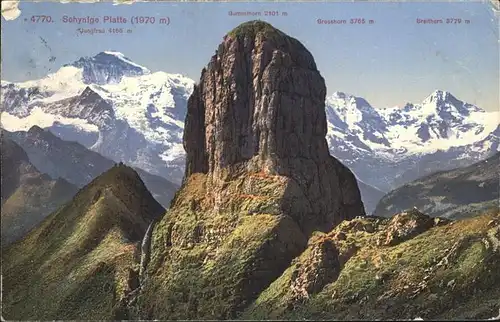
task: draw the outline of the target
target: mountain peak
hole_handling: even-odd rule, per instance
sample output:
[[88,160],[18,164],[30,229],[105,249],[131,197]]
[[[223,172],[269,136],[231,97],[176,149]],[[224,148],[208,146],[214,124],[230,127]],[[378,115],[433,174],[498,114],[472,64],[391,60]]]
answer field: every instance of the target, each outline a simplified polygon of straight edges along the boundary
[[438,90],[433,91],[424,101],[424,103],[438,102],[447,100],[451,98],[455,98],[451,94],[450,92],[437,89]]
[[[96,178],[81,190],[79,194],[90,191],[96,192],[98,195],[104,191],[111,191],[113,195],[123,203],[129,210],[142,216],[142,213],[159,215],[163,213],[164,209],[153,197],[146,187],[139,175],[134,169],[120,162]],[[152,217],[148,218],[143,218],[150,220],[155,218]],[[149,211],[144,211],[146,209]]]
[[95,179],[93,183],[99,185],[114,185],[119,186],[124,183],[123,181],[133,182],[135,184],[143,184],[141,179],[137,173],[134,169],[120,162],[121,163],[116,164],[111,168]]
[[428,106],[428,108],[432,109],[432,112],[443,113],[459,113],[462,117],[469,116],[471,112],[483,112],[485,111],[474,105],[466,103],[458,99],[454,96],[448,91],[436,90],[432,93],[423,101],[422,106]]
[[80,95],[80,100],[85,101],[95,102],[96,101],[104,101],[104,99],[93,89],[89,86],[86,86],[85,88]]
[[41,134],[45,132],[45,130],[39,126],[37,125],[33,125],[33,126],[29,128],[28,133],[31,134]]
[[268,37],[271,36],[286,36],[285,34],[270,24],[264,21],[258,20],[254,20],[252,21],[244,22],[232,30],[228,34],[229,36],[234,37],[249,36],[253,38],[259,33],[264,35]]
[[55,142],[63,141],[62,140],[62,139],[57,136],[53,133],[52,133],[50,129],[45,129],[40,127],[36,125],[34,125],[26,132],[26,136],[29,140],[30,144],[38,144],[39,141],[47,142],[51,145],[56,143]]
[[146,68],[137,64],[120,52],[114,51],[103,51],[92,57],[82,57],[78,60],[70,64],[64,65],[65,66],[71,66],[83,69],[83,82],[86,84],[93,84],[91,83],[102,85],[110,83],[119,83],[122,77],[133,76],[140,76],[152,73]]
[[[262,46],[266,53],[267,60],[271,60],[278,52],[272,52],[277,50],[285,54],[282,59],[288,60],[293,58],[301,64],[307,63],[310,70],[317,70],[316,64],[311,54],[300,41],[290,36],[266,22],[259,20],[254,20],[242,23],[228,33],[224,38],[224,42],[219,45],[218,51],[225,49],[232,51],[236,49],[235,45],[244,45],[245,39],[251,39],[251,46]],[[304,53],[304,56],[296,56],[296,53]]]
[[364,98],[347,93],[336,91],[331,96],[327,97],[326,101],[328,105],[336,107],[339,111],[342,114],[354,111],[355,110],[359,110],[362,114],[373,115],[374,117],[378,117],[378,114],[375,109],[369,102],[364,99]]
[[332,97],[337,98],[343,99],[347,99],[351,97],[352,97],[352,95],[344,92],[337,91],[332,94]]
[[[81,297],[84,291],[87,303],[100,303],[107,308],[98,314],[101,319],[110,320],[123,319],[123,300],[138,284],[136,268],[138,254],[141,254],[140,243],[152,221],[162,215],[165,210],[154,199],[131,168],[121,165],[109,170],[84,187],[68,202],[47,217],[17,242],[4,249],[2,244],[2,273],[12,282],[4,284],[4,290],[14,295],[7,312],[8,316],[20,320],[42,317],[63,316],[68,319],[94,319],[95,315],[81,316],[69,300]],[[16,293],[23,297],[33,285],[54,285],[54,287],[43,288],[46,296],[30,297],[29,311],[22,307],[16,308],[17,297]],[[63,280],[70,275],[70,284],[53,283],[54,280]],[[65,183],[59,182],[53,190],[57,192],[65,188]],[[4,207],[2,207],[2,238],[4,221]],[[38,267],[42,273],[38,273],[30,267]],[[20,271],[24,274],[19,278]],[[20,261],[19,253],[23,256]]]
[[[307,200],[318,200],[319,186],[339,187],[339,197],[311,207],[301,212],[295,209],[288,211],[291,217],[297,219],[307,232],[311,229],[330,229],[342,219],[363,214],[358,188],[351,172],[330,155],[325,138],[327,131],[325,108],[326,87],[324,79],[318,71],[312,54],[297,40],[283,33],[266,23],[250,22],[239,26],[235,32],[255,35],[255,40],[240,36],[223,42],[202,73],[200,82],[189,99],[184,134],[184,145],[187,155],[185,179],[196,173],[209,174],[214,180],[214,191],[222,188],[218,185],[229,177],[241,177],[243,168],[246,173],[257,172],[294,179],[302,184],[306,179],[313,180],[317,174],[325,171],[316,182],[318,189],[302,186],[294,191],[302,191]],[[259,35],[276,31],[280,37],[267,38]],[[213,75],[224,74],[224,78],[214,82]],[[205,92],[217,93],[215,97],[206,97]],[[301,126],[294,126],[294,120],[300,120]],[[313,220],[305,220],[307,211]],[[340,189],[339,176],[344,180]],[[297,196],[296,202],[301,203],[301,197]],[[305,97],[297,101],[296,96]],[[338,172],[338,176],[328,175]],[[213,104],[220,101],[225,104]],[[254,80],[259,79],[258,85]]]
[[101,52],[97,55],[103,54],[108,55],[112,55],[118,57],[116,58],[131,60],[127,58],[126,58],[124,54],[120,52],[116,51],[105,51]]
[[[252,302],[260,292],[276,278],[283,274],[288,263],[301,254],[314,231],[327,231],[344,220],[365,214],[355,177],[350,170],[329,154],[326,141],[327,125],[325,113],[326,88],[324,79],[316,67],[312,54],[296,40],[286,35],[269,38],[276,30],[268,24],[251,22],[242,25],[235,32],[239,36],[226,38],[201,73],[201,78],[188,102],[183,142],[187,157],[184,182],[170,206],[168,212],[154,228],[151,249],[155,250],[148,267],[169,267],[165,270],[149,269],[148,282],[141,291],[145,294],[167,294],[168,290],[178,289],[186,283],[177,278],[186,270],[178,265],[170,265],[172,260],[180,262],[188,261],[201,270],[209,269],[211,273],[196,276],[198,286],[189,289],[189,297],[200,299],[195,305],[199,308],[222,307],[222,312],[211,315],[210,319],[230,319]],[[160,311],[172,312],[168,318],[186,316],[185,309],[188,305],[187,298],[176,303],[171,302],[161,308],[146,299],[144,308],[150,315],[165,319]],[[244,251],[235,252],[233,247],[224,247],[236,242],[245,244]],[[206,319],[200,309],[193,309],[192,319]],[[216,296],[209,295],[203,285],[212,285]],[[191,256],[193,247],[208,256]],[[245,280],[256,280],[260,281],[251,285]],[[217,253],[211,251],[213,245],[217,248]]]

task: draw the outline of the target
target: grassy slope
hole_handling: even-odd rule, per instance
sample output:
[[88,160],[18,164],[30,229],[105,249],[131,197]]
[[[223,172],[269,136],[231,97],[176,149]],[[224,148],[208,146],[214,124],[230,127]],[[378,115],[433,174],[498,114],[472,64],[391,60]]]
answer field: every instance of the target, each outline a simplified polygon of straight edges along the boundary
[[[323,240],[314,242],[294,263],[288,270],[267,289],[242,316],[247,319],[273,318],[278,319],[411,319],[418,317],[429,319],[485,318],[495,316],[500,308],[500,240],[500,213],[496,211],[474,218],[435,227],[409,240],[390,246],[377,246],[377,238],[387,230],[387,219],[356,219],[352,222],[362,222],[361,227],[371,226],[376,228],[373,233],[365,232],[365,228],[344,230],[347,238],[341,241],[332,237],[346,226],[347,222],[335,229],[331,234],[323,236]],[[319,292],[307,296],[298,301],[293,298],[292,288],[294,272],[298,270],[300,265],[308,265],[312,260],[309,254],[316,244],[327,239],[339,248],[341,253],[351,245],[358,251],[344,264],[337,278],[324,285]]]
[[137,244],[154,214],[161,212],[139,188],[140,184],[130,173],[118,171],[114,168],[97,182],[92,183],[78,194],[71,203],[50,216],[26,238],[10,247],[3,255],[3,318],[10,319],[114,319],[128,318],[167,319],[220,319],[236,317],[255,319],[412,319],[418,316],[428,319],[484,318],[497,315],[500,304],[500,212],[493,212],[470,219],[449,223],[410,213],[392,218],[360,218],[344,222],[329,233],[315,233],[308,243],[293,220],[274,211],[274,198],[279,197],[285,178],[252,173],[228,182],[224,189],[229,200],[217,214],[211,211],[211,193],[204,175],[194,174],[178,193],[171,209],[155,227],[152,242],[152,256],[142,291],[131,311],[124,308],[124,297],[133,287],[138,258]]
[[[195,173],[177,194],[168,213],[155,227],[152,240],[152,259],[148,267],[146,280],[138,300],[134,317],[145,319],[224,319],[238,317],[248,319],[412,319],[418,316],[426,318],[481,318],[495,316],[499,310],[498,291],[495,286],[500,284],[500,215],[496,212],[468,220],[452,223],[411,212],[391,218],[363,218],[344,222],[328,234],[317,233],[310,238],[308,248],[304,237],[292,219],[280,213],[276,205],[286,185],[286,178],[258,173],[250,173],[229,181],[218,191],[210,185],[208,176]],[[214,197],[222,198],[221,209],[213,211]]]
[[194,174],[178,193],[168,213],[155,228],[152,241],[152,258],[148,268],[148,276],[141,295],[138,300],[138,311],[141,318],[170,319],[223,319],[232,317],[236,311],[246,306],[289,265],[290,261],[305,247],[305,238],[294,221],[285,215],[273,214],[274,197],[279,197],[283,177],[267,177],[257,174],[242,177],[228,183],[224,190],[229,201],[217,213],[210,209],[210,193],[206,187],[206,175]]
[[47,218],[25,238],[15,243],[2,253],[3,293],[3,303],[2,314],[4,318],[20,320],[31,319],[108,319],[123,318],[121,300],[131,288],[138,255],[138,244],[151,220],[163,212],[163,208],[152,199],[135,172],[128,167],[115,167],[96,179],[78,193],[72,201]]

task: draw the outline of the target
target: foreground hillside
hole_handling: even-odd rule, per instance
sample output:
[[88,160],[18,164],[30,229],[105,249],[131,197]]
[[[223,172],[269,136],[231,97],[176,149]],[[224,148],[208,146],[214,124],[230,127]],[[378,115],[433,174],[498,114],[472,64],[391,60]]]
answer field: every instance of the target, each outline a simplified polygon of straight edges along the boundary
[[390,192],[381,199],[376,208],[373,215],[386,217],[410,208],[415,207],[429,215],[453,219],[462,218],[478,214],[492,207],[498,207],[500,200],[500,151],[493,156],[485,160],[467,167],[446,171],[439,172],[414,181]]
[[1,204],[1,237],[2,247],[21,237],[52,212],[71,199],[78,190],[78,188],[63,179],[54,180],[49,176],[38,171],[36,167],[31,164],[27,155],[23,149],[14,142],[1,135]]
[[122,302],[126,294],[138,284],[138,267],[140,252],[139,244],[152,220],[162,214],[164,210],[153,198],[135,172],[130,168],[117,165],[93,181],[76,195],[73,200],[48,217],[24,238],[8,247],[2,254],[3,294],[2,317],[9,320],[96,319],[110,320],[123,318]]
[[278,279],[269,286],[241,316],[245,319],[296,319],[330,320],[387,319],[396,320],[420,318],[435,320],[447,320],[484,319],[497,315],[500,305],[500,211],[493,211],[471,219],[454,222],[429,217],[414,210],[399,214],[390,219],[368,217],[346,221],[327,234],[318,234],[310,240],[307,248]]

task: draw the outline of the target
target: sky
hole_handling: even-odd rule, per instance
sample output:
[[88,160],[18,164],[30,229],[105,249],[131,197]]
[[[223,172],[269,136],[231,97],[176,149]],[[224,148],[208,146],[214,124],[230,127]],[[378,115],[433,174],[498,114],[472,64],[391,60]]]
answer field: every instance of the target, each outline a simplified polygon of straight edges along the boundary
[[[2,18],[2,80],[21,81],[40,78],[83,56],[93,56],[102,51],[109,50],[120,51],[135,62],[152,70],[183,74],[197,81],[203,68],[209,61],[225,34],[242,22],[255,19],[265,20],[284,32],[300,40],[313,55],[327,86],[328,95],[340,91],[363,97],[376,108],[402,106],[408,102],[419,103],[436,89],[449,91],[458,98],[489,111],[499,110],[499,22],[489,2],[359,2],[290,3],[278,2],[210,3],[136,3],[129,5],[114,5],[110,3],[38,3],[22,2],[19,7],[21,14],[17,19],[9,21]],[[78,28],[105,28],[107,32],[109,27],[130,29],[130,33],[80,34]],[[278,16],[266,16],[254,17],[229,15],[229,11],[278,11]],[[100,23],[92,25],[62,22],[64,16],[81,18],[87,16],[100,18]],[[155,23],[146,25],[130,24],[131,16],[155,17]],[[105,16],[124,17],[129,21],[125,24],[101,23]],[[318,24],[318,19],[347,19],[347,24]],[[30,22],[34,15],[51,16],[53,23]],[[443,24],[418,24],[416,19],[443,19]],[[349,24],[351,18],[365,18],[365,24]],[[462,23],[446,24],[446,19],[461,19]],[[160,18],[168,18],[169,24],[160,24]]]

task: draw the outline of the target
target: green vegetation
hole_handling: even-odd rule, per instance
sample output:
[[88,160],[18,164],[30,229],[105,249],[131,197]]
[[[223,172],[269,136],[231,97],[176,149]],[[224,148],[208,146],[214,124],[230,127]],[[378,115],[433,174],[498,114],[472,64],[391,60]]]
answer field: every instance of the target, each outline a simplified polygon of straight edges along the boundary
[[[4,280],[3,317],[10,319],[274,319],[413,319],[418,316],[427,319],[486,318],[497,315],[500,277],[500,213],[496,211],[469,219],[453,222],[428,217],[413,210],[390,218],[365,217],[343,222],[329,233],[313,232],[308,241],[294,220],[279,211],[279,197],[285,189],[287,178],[260,173],[249,173],[214,185],[208,175],[193,174],[178,193],[169,210],[155,226],[152,237],[151,258],[144,277],[138,280],[139,244],[149,222],[161,212],[134,172],[126,167],[118,165],[80,191],[70,203],[51,215],[25,238],[9,247],[2,255]],[[140,283],[140,292],[132,292]],[[223,196],[217,202],[213,196]]]
[[[219,211],[214,211],[210,199],[211,190],[207,190],[207,176],[200,174],[192,175],[177,195],[170,210],[157,225],[153,233],[152,256],[142,294],[138,299],[138,307],[136,311],[142,314],[139,318],[180,319],[225,319],[234,317],[235,313],[248,306],[257,295],[285,270],[290,261],[304,249],[306,241],[296,224],[290,218],[279,213],[277,208],[273,208],[273,203],[283,188],[283,177],[265,175],[261,173],[255,173],[229,181],[223,185],[228,198],[222,201]],[[271,210],[275,213],[265,212]]]
[[[314,200],[306,200],[303,190],[316,188],[280,175],[248,171],[249,161],[213,173],[189,175],[166,212],[152,197],[135,171],[119,163],[77,193],[73,200],[50,215],[24,238],[2,251],[3,295],[2,318],[17,320],[142,320],[301,319],[327,320],[384,319],[475,319],[491,317],[497,314],[500,304],[500,214],[498,209],[474,218],[455,222],[431,218],[413,210],[389,218],[363,217],[341,222],[330,232],[310,231],[326,227],[310,215],[309,205]],[[247,36],[263,41],[272,39],[271,49],[291,49],[284,54],[301,66],[315,67],[312,59],[297,47],[300,43],[264,22],[253,20],[234,29],[228,36],[238,38],[238,47]],[[344,190],[325,222],[341,217],[340,211],[349,211],[351,197]],[[25,201],[23,193],[10,189],[19,204]],[[347,184],[342,171],[336,170],[341,184]],[[323,191],[340,191],[335,187],[319,187]],[[291,170],[302,167],[289,160]],[[151,246],[147,241],[151,231]]]
[[134,171],[124,166],[120,166],[111,169],[79,192],[72,201],[48,217],[22,240],[13,244],[2,253],[3,289],[3,317],[7,319],[23,320],[32,319],[109,319],[123,318],[123,299],[133,286],[138,257],[138,245],[151,219],[156,217],[164,211],[149,194]]
[[286,37],[285,34],[268,23],[260,20],[254,20],[243,23],[239,25],[227,34],[232,38],[245,37],[255,38],[257,34],[261,34],[268,38],[277,37]]
[[241,24],[236,27],[227,34],[230,38],[237,39],[243,39],[246,37],[249,39],[256,39],[257,35],[261,35],[263,38],[271,41],[278,45],[278,47],[283,47],[294,48],[294,50],[301,49],[307,51],[301,42],[294,38],[288,35],[266,22],[259,20],[253,20]]
[[[298,265],[306,262],[312,245],[301,256],[288,270],[267,289],[243,315],[245,319],[362,319],[412,319],[416,317],[427,319],[474,319],[495,316],[499,308],[498,300],[500,292],[497,287],[500,282],[500,249],[493,247],[500,236],[500,215],[498,211],[475,218],[447,224],[433,228],[415,237],[392,246],[376,246],[377,235],[389,221],[376,219],[372,221],[377,228],[374,233],[347,232],[347,243],[356,242],[359,249],[345,264],[337,279],[327,285],[318,294],[309,294],[308,299],[298,305],[293,306],[290,285],[294,282],[291,278]],[[337,244],[341,244],[333,236],[343,228],[339,227],[329,234]],[[350,238],[351,233],[357,237]]]
[[[499,271],[490,268],[500,266],[498,253],[500,248],[491,246],[497,235],[491,233],[491,229],[499,229],[499,213],[489,213],[472,220],[454,223],[428,217],[414,210],[389,218],[366,217],[343,222],[329,233],[313,232],[308,243],[292,219],[281,214],[277,205],[287,183],[287,178],[259,173],[250,173],[244,176],[229,179],[219,187],[213,187],[206,175],[194,174],[179,192],[169,211],[157,225],[153,234],[152,259],[147,272],[147,277],[136,306],[134,318],[151,319],[345,319],[380,318],[412,319],[418,316],[449,318],[462,317],[475,318],[495,314],[499,303],[493,303],[491,298],[497,291],[492,288],[499,280]],[[218,210],[214,211],[212,196],[223,196]],[[471,311],[457,310],[467,306]]]

